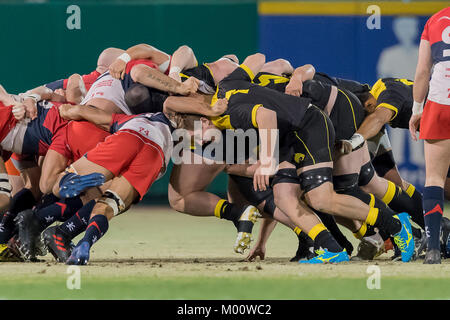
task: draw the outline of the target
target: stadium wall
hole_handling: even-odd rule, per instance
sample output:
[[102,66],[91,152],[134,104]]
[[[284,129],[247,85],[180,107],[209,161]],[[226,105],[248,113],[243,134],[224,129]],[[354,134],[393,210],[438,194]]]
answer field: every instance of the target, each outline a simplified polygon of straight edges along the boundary
[[[95,69],[98,54],[106,47],[126,48],[137,43],[149,43],[169,53],[174,51],[179,45],[186,44],[193,48],[200,63],[215,60],[227,53],[234,53],[242,58],[257,51],[257,6],[255,1],[222,1],[204,2],[152,3],[125,1],[121,2],[79,1],[47,3],[4,3],[0,2],[0,41],[2,48],[0,55],[0,83],[10,92],[21,92],[30,88],[58,79],[67,77],[73,73],[88,73]],[[167,186],[170,174],[168,173],[152,187],[146,200],[153,203],[167,203]],[[213,192],[224,194],[226,190],[227,179],[225,175],[220,175],[210,187]],[[77,23],[73,18],[74,9],[71,5],[78,6],[80,14],[80,29],[68,29]],[[11,25],[11,17],[17,22]]]

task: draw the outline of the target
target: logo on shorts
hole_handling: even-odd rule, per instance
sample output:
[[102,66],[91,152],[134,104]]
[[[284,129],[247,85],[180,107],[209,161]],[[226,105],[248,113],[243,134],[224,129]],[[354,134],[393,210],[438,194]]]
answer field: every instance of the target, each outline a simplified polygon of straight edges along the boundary
[[303,153],[295,153],[294,157],[294,161],[297,163],[299,163],[304,160],[305,156]]

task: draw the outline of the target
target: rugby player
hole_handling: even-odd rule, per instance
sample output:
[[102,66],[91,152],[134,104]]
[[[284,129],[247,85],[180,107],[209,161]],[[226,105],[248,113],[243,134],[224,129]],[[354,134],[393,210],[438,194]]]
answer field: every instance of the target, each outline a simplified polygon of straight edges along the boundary
[[[414,104],[412,110],[412,115],[409,121],[409,128],[413,140],[417,140],[416,133],[420,125],[420,139],[424,139],[424,145],[426,172],[426,178],[423,196],[423,209],[426,228],[427,248],[424,264],[441,264],[440,241],[440,232],[444,206],[444,188],[450,164],[450,98],[449,94],[450,82],[449,72],[450,68],[450,56],[448,52],[450,45],[450,8],[446,7],[432,16],[427,22],[421,37],[418,62],[416,69],[413,91]],[[424,108],[425,99],[427,100]]]
[[[306,65],[296,69],[290,78],[282,75],[286,69],[290,69],[288,62],[284,62],[289,68],[280,66],[270,68],[270,73],[264,70],[255,76],[254,83],[297,96],[301,95],[311,98],[313,103],[318,106],[329,115],[336,130],[336,141],[350,139],[363,121],[365,114],[363,107],[357,98],[351,91],[335,86],[343,84],[354,91],[361,90],[361,85],[353,81],[340,79],[334,80],[325,75],[316,73],[312,65]],[[373,170],[367,170],[372,168],[367,146],[363,145],[360,150],[356,150],[349,155],[342,156],[338,155],[334,162],[333,177],[333,183],[336,191],[354,196],[375,207],[387,207],[376,198],[382,199],[396,211],[416,212],[419,221],[422,216],[420,211],[416,210],[413,201],[407,196],[401,192],[393,193],[390,187],[394,184],[376,176]],[[358,239],[365,235],[367,228],[357,223],[356,228],[359,232],[352,230]],[[370,194],[366,194],[358,187],[358,183],[367,192],[373,193],[377,198]],[[420,237],[420,231],[416,231],[414,235]],[[346,224],[354,228],[354,226]]]
[[[292,196],[291,204],[284,200],[287,194],[296,194],[299,180],[307,202],[320,211],[339,215],[358,220],[386,229],[390,234],[394,235],[402,250],[402,260],[406,262],[411,259],[414,249],[410,226],[407,214],[403,213],[393,218],[389,211],[370,207],[359,200],[345,195],[334,193],[331,182],[332,162],[331,148],[334,144],[334,134],[331,122],[321,111],[313,112],[317,107],[306,107],[298,108],[296,112],[301,119],[302,115],[307,114],[311,124],[322,125],[325,133],[320,136],[323,141],[319,141],[313,144],[307,143],[303,140],[307,135],[306,127],[290,122],[277,126],[275,120],[271,117],[271,128],[280,128],[280,143],[286,146],[294,146],[295,150],[294,159],[288,160],[281,164],[274,181],[275,202],[280,209],[287,214],[298,226],[302,226],[296,211],[299,204],[295,203],[296,207],[292,208],[292,203],[296,197]],[[271,110],[278,121],[284,121],[295,114],[292,109],[288,117],[285,107],[277,105],[280,99],[287,99],[287,95],[278,96],[278,92],[267,88],[251,84],[255,74],[261,69],[265,56],[257,55],[248,59],[259,61],[252,64],[253,68],[244,63],[220,83],[214,98],[228,97],[229,106],[226,113],[222,116],[211,121],[219,128],[240,128],[244,129],[261,128],[254,122],[259,110]],[[258,168],[254,176],[254,186],[264,191],[268,183],[268,175],[261,173],[262,168]],[[280,153],[284,156],[290,152],[282,147]],[[280,194],[276,189],[283,190],[284,198],[280,199]],[[294,101],[284,103],[294,105],[300,102]],[[400,230],[405,233],[400,237]],[[274,106],[281,108],[273,110]],[[397,218],[405,221],[401,223]],[[278,183],[281,182],[289,181],[289,183]],[[311,101],[306,99],[304,103]]]
[[[58,140],[58,144],[59,148],[53,148],[47,152],[42,169],[41,186],[45,176],[45,185],[54,184],[59,174],[63,172],[68,163],[76,161],[88,151],[92,149],[109,135],[106,131],[99,129],[94,125],[87,122],[69,122],[64,127],[59,129]],[[33,212],[27,212],[23,214],[23,218],[20,222],[20,233],[18,241],[20,244],[20,250],[27,260],[35,256],[35,248],[34,244],[42,231],[56,220],[61,221],[65,221],[69,218],[68,224],[72,223],[70,219],[83,205],[92,200],[93,196],[87,198],[81,199],[77,197],[56,202]],[[178,99],[181,99],[184,104],[188,103],[189,107],[183,109],[188,110],[190,108],[197,113],[206,107],[200,103],[196,103],[202,100],[186,97],[167,97],[164,99],[165,110],[170,110],[170,112],[175,112],[179,105]],[[58,260],[63,261],[69,252],[70,247],[58,245],[55,241],[56,235],[52,234],[60,230],[52,230],[44,233],[44,240],[50,251]],[[218,104],[215,108],[208,107],[207,112],[208,115],[219,115],[224,111],[223,107]],[[82,108],[93,111],[92,107],[76,105],[73,109]],[[85,208],[83,212],[87,212]],[[51,161],[48,160],[50,156]]]
[[[192,133],[194,129],[193,122],[201,117],[194,115],[182,115],[174,113],[161,113],[130,116],[116,114],[112,115],[99,109],[90,109],[80,106],[63,105],[60,111],[64,117],[74,120],[88,120],[109,130],[113,127],[115,132],[102,143],[75,162],[69,168],[74,172],[69,172],[60,176],[60,181],[55,185],[54,194],[68,198],[76,196],[89,187],[98,186],[99,176],[105,181],[112,180],[111,186],[94,205],[85,235],[75,248],[67,261],[68,264],[86,264],[89,259],[89,248],[108,230],[108,221],[115,216],[124,212],[136,201],[144,196],[153,182],[164,174],[171,156],[173,147],[172,132],[175,128],[182,128]],[[217,104],[226,104],[225,100],[220,100]]]

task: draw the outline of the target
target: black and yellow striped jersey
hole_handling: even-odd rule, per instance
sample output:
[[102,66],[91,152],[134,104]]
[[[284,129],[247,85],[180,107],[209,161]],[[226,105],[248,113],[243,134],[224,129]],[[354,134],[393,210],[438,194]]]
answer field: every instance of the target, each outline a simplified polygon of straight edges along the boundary
[[[357,81],[342,78],[332,77],[324,73],[316,72],[312,80],[320,81],[322,83],[332,85],[349,91],[355,93],[366,91],[370,88],[367,84],[363,84]],[[290,76],[286,75],[281,76],[266,72],[259,72],[255,77],[253,81],[255,83],[284,93],[286,87],[290,80]]]
[[278,127],[281,136],[288,132],[298,129],[303,118],[307,108],[310,104],[310,99],[291,96],[269,88],[252,83],[254,76],[251,70],[246,65],[241,65],[218,84],[216,92],[210,104],[214,104],[217,99],[223,98],[227,98],[228,102],[228,107],[226,112],[221,116],[212,118],[213,123],[220,129],[243,129],[258,128],[256,120],[256,111],[262,106],[268,109],[275,111],[277,116]]
[[412,114],[413,98],[412,89],[413,91],[413,81],[407,79],[393,78],[381,78],[373,86],[370,92],[377,100],[377,108],[381,108],[381,107],[389,109],[393,111],[393,115],[389,123],[390,127],[397,128],[409,129],[409,120]]
[[281,76],[266,72],[260,72],[253,78],[253,83],[257,84],[261,86],[265,87],[281,92],[285,92],[285,89],[290,80],[290,76]]
[[[359,99],[349,90],[338,86],[339,83],[344,83],[346,88],[349,86],[355,89],[358,87],[358,83],[351,80],[339,79],[334,79],[322,73],[318,73],[314,80],[304,81],[302,97],[311,99],[311,103],[324,111],[331,112],[329,115],[335,129],[336,137],[338,140],[343,139],[349,139],[355,133],[365,117],[365,111]],[[269,73],[258,73],[255,78],[254,83],[283,92],[284,92],[289,79],[285,77],[276,76]]]
[[216,87],[212,72],[207,64],[203,64],[192,68],[188,69],[181,72],[180,73],[181,80],[184,81],[193,76],[199,80],[200,80],[199,91],[200,91],[206,94],[213,94],[216,88]]

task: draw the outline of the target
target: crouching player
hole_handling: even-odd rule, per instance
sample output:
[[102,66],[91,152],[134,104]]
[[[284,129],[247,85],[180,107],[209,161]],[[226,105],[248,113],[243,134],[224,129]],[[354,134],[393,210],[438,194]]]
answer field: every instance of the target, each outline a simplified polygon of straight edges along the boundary
[[75,197],[88,188],[98,186],[111,179],[111,185],[94,204],[84,237],[78,242],[66,264],[88,264],[90,247],[108,231],[109,220],[127,210],[132,204],[137,202],[146,194],[153,182],[163,175],[170,159],[173,147],[172,133],[175,128],[182,128],[193,133],[194,121],[199,120],[200,116],[192,115],[183,115],[172,113],[164,113],[146,114],[131,116],[117,114],[111,115],[97,109],[75,107],[65,104],[60,110],[61,115],[66,119],[79,120],[88,120],[108,130],[112,129],[117,131],[83,157],[73,163],[67,171],[61,175],[54,188],[54,194],[66,198]]

